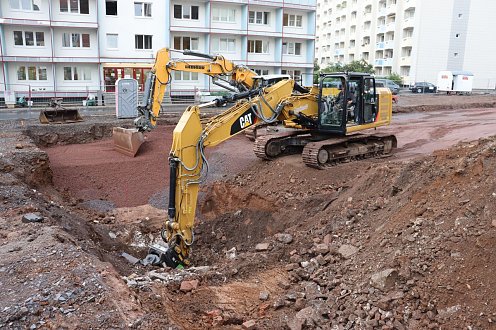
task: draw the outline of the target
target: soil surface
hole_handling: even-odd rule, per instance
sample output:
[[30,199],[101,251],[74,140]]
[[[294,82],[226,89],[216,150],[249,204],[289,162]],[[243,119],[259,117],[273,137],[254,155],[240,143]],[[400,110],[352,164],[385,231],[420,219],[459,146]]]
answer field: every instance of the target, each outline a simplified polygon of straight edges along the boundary
[[[176,270],[134,265],[120,255],[124,252],[142,259],[151,243],[157,242],[166,215],[168,187],[168,158],[174,119],[169,117],[150,134],[135,159],[116,153],[106,131],[122,122],[103,118],[87,120],[86,124],[43,128],[33,123],[4,122],[0,146],[0,268],[0,328],[78,328],[197,329],[214,328],[245,329],[496,329],[496,260],[493,252],[496,244],[496,97],[483,95],[461,96],[401,94],[392,125],[377,130],[397,135],[398,148],[391,157],[340,164],[322,171],[305,167],[298,154],[267,162],[254,157],[249,139],[240,135],[208,151],[210,169],[208,180],[200,190],[192,268]],[[31,222],[31,213],[43,217],[41,222]]]

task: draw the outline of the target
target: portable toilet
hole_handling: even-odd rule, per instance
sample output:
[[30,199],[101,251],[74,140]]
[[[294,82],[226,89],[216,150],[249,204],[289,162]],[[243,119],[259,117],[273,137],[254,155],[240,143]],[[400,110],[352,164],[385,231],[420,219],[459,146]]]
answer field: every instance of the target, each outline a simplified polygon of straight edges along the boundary
[[116,80],[116,90],[115,94],[116,104],[116,114],[117,118],[134,118],[138,117],[138,84],[137,80],[128,78],[124,78]]
[[442,92],[448,92],[452,91],[453,87],[453,75],[451,71],[440,71],[438,75],[437,82],[437,91]]
[[465,71],[453,71],[453,91],[459,93],[468,93],[472,92],[473,80],[473,75],[471,72]]

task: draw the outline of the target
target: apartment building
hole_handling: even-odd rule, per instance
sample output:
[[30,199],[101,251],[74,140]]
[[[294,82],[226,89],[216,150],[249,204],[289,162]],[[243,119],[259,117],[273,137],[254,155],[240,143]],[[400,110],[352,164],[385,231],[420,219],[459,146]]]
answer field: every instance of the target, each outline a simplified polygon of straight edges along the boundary
[[427,81],[436,83],[438,72],[443,70],[460,71],[471,71],[474,75],[474,88],[496,88],[496,66],[492,65],[489,58],[496,50],[496,37],[486,33],[487,27],[491,25],[492,15],[496,10],[496,2],[491,0],[446,0],[440,1],[418,0],[320,0],[317,5],[316,60],[321,66],[339,62],[343,64],[362,59],[373,65],[377,75],[388,75],[394,72],[402,76],[404,85],[412,84],[417,81]]
[[[120,78],[136,78],[142,89],[147,72],[152,68],[156,51],[164,47],[181,50],[188,49],[203,53],[220,54],[237,63],[244,64],[262,74],[289,73],[307,84],[311,83],[314,54],[315,18],[316,0],[255,0],[221,1],[191,0],[187,1],[159,0],[124,1],[120,0],[1,0],[0,5],[0,91],[14,91],[19,96],[28,94],[32,97],[81,96],[100,91],[113,92],[116,80]],[[205,90],[219,89],[206,76],[184,72],[174,72],[170,93],[192,95],[196,89]],[[180,53],[174,53],[176,58],[186,58]]]

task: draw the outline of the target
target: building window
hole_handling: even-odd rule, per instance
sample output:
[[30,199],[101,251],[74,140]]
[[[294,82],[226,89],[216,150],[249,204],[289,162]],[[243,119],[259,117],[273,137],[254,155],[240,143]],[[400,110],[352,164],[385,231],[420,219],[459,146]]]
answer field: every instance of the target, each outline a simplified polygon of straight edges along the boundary
[[198,73],[196,72],[191,72],[175,71],[174,74],[174,78],[175,80],[188,81],[197,81],[198,79]]
[[403,32],[403,37],[406,38],[411,38],[413,35],[413,29],[409,28],[410,29],[404,29]]
[[63,37],[62,46],[65,47],[70,47],[77,48],[82,47],[89,48],[90,46],[90,35],[88,34],[72,33],[63,33]]
[[199,6],[190,6],[184,5],[186,6],[180,5],[174,5],[174,18],[177,19],[185,19],[198,20],[199,18]]
[[36,11],[40,11],[40,6],[41,0],[9,0],[11,10],[12,9],[17,10]]
[[107,48],[112,49],[117,49],[118,47],[118,34],[106,34],[107,42]]
[[270,14],[270,12],[249,11],[249,23],[254,24],[261,24],[266,25],[270,24],[269,20]]
[[226,52],[235,52],[236,50],[236,39],[232,38],[212,38],[212,49],[213,51]]
[[19,31],[14,31],[14,45],[19,46],[35,46],[35,45],[39,47],[45,46],[44,37],[44,32]]
[[292,55],[301,55],[301,43],[293,42],[283,42],[282,47],[282,52],[283,54]]
[[256,40],[248,40],[248,53],[268,54],[269,52],[269,45],[268,41]]
[[283,74],[287,74],[291,76],[291,78],[298,82],[301,81],[301,71],[299,70],[286,70],[284,69],[280,71]]
[[139,2],[134,2],[135,16],[138,17],[151,17],[152,15],[151,11],[152,5],[151,3]]
[[106,0],[106,15],[113,16],[117,16],[117,0]]
[[258,74],[256,75],[267,75],[269,74],[269,70],[267,69],[261,70],[263,69],[254,69],[254,72]]
[[212,11],[212,20],[215,22],[225,22],[234,23],[235,21],[235,13],[236,13],[235,9],[223,8],[213,8]]
[[60,12],[74,13],[79,14],[89,14],[89,0],[60,0]]
[[458,53],[456,51],[454,54],[454,57],[458,57]]
[[457,38],[461,37],[460,36],[460,34],[458,33],[454,36]]
[[135,35],[135,49],[152,49],[152,35]]
[[47,68],[43,66],[38,67],[36,66],[28,66],[26,69],[26,66],[20,66],[17,70],[17,79],[20,80],[29,80],[33,81],[38,80],[47,80]]
[[64,80],[68,81],[73,80],[75,81],[80,80],[91,80],[91,72],[90,70],[86,68],[74,67],[64,67]]
[[302,27],[302,15],[284,14],[283,17],[283,26],[296,27]]
[[174,49],[181,50],[199,50],[199,38],[197,37],[176,36],[175,36],[174,39]]

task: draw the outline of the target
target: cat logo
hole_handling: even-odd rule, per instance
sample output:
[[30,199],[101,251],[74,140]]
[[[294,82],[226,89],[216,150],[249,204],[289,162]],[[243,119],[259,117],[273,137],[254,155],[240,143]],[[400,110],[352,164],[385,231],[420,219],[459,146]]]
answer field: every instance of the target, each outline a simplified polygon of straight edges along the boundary
[[242,116],[239,118],[240,126],[241,128],[245,128],[253,124],[252,117],[252,113],[249,113]]

